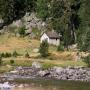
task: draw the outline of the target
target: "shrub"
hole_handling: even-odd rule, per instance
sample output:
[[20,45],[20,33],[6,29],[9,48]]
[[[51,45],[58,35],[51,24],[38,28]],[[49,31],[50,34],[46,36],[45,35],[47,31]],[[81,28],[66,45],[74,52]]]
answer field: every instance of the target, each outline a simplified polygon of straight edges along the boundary
[[14,60],[10,60],[10,64],[14,64],[15,63]]
[[57,49],[57,51],[64,51],[64,47],[62,43],[60,43]]
[[7,58],[12,56],[11,53],[5,52],[7,53],[1,53],[1,57]]
[[41,35],[41,31],[39,30],[37,29],[39,28],[32,28],[32,32],[34,33],[36,39],[39,39]]
[[2,64],[3,60],[2,62],[2,57],[0,55],[0,65],[2,65]]
[[1,57],[5,57],[5,54],[3,53],[1,53]]
[[84,58],[84,62],[86,63],[89,68],[90,66],[90,53],[88,56]]
[[11,57],[11,53],[7,53],[7,51],[4,55],[5,58]]
[[18,31],[18,32],[22,38],[23,37],[25,36],[25,26],[21,27],[20,27]]
[[25,55],[26,58],[29,58],[30,57],[28,52],[26,52]]
[[40,44],[39,53],[40,53],[42,57],[46,57],[50,54],[48,52],[49,46],[49,45],[46,39],[45,41],[44,41]]
[[15,50],[12,55],[13,57],[17,57],[18,55],[18,54]]

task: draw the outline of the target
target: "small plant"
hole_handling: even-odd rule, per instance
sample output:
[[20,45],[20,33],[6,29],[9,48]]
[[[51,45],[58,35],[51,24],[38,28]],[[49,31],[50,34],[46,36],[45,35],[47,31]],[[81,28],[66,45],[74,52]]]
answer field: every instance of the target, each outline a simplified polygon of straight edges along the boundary
[[7,58],[12,56],[11,53],[5,52],[7,53],[1,53],[1,57]]
[[41,31],[39,30],[37,29],[39,28],[32,28],[32,32],[34,33],[36,39],[39,39],[41,35]]
[[4,55],[5,58],[11,57],[11,53],[6,52]]
[[22,38],[23,37],[25,36],[25,29],[26,31],[25,26],[23,26],[19,28],[18,32]]
[[84,58],[84,62],[86,63],[89,68],[90,66],[90,54]]
[[48,48],[49,50],[49,45],[47,41],[47,40],[43,41],[42,42],[40,45],[39,51],[42,57],[47,57],[49,55]]
[[3,61],[2,62],[2,57],[0,55],[0,65],[2,65]]
[[30,57],[28,52],[25,53],[25,58],[29,58]]
[[15,63],[14,60],[10,60],[10,64],[14,64]]
[[64,47],[62,43],[60,43],[57,49],[57,51],[64,51]]
[[15,50],[12,55],[13,57],[17,57],[18,55],[18,54]]
[[5,54],[3,53],[1,53],[1,57],[5,57]]

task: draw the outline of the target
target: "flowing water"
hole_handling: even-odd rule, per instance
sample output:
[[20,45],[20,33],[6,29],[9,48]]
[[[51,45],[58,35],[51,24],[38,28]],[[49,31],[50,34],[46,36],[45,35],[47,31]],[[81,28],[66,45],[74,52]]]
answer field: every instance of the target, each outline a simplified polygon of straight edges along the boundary
[[[48,80],[43,80],[45,81],[40,80],[42,81],[38,80],[36,81],[32,81],[31,83],[29,82],[28,86],[24,87],[15,87],[14,90],[90,90],[90,83],[85,82],[81,82],[67,81],[62,81]],[[24,81],[24,83],[25,83],[25,82]]]
[[54,87],[38,87],[30,86],[32,87],[20,88],[16,88],[13,90],[66,90],[64,89],[60,89],[56,87],[52,86]]

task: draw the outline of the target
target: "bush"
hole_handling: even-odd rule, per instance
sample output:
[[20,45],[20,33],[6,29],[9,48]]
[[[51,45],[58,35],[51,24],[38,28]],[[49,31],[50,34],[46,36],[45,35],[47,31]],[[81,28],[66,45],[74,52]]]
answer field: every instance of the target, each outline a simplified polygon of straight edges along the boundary
[[5,58],[11,57],[12,56],[11,53],[7,53],[7,51],[4,55]]
[[32,32],[34,33],[36,39],[40,39],[41,33],[40,29],[39,31],[38,28],[32,28]]
[[1,53],[1,57],[5,57],[5,54],[3,53]]
[[0,55],[0,65],[2,65],[3,61],[2,62],[2,57]]
[[18,55],[18,54],[15,50],[12,55],[13,57],[17,57]]
[[88,56],[84,58],[84,62],[86,63],[89,68],[90,66],[90,53]]
[[14,60],[10,60],[10,64],[14,64],[15,63]]
[[20,27],[18,31],[18,32],[22,38],[23,37],[25,36],[25,26],[21,27]]
[[64,51],[64,47],[62,43],[60,43],[57,49],[57,51]]
[[1,53],[1,57],[7,58],[12,56],[11,53],[5,52],[7,53]]
[[29,58],[30,57],[28,52],[25,53],[25,58]]
[[46,39],[45,41],[44,41],[40,44],[39,53],[40,53],[42,57],[46,57],[50,54],[48,52],[49,46],[49,45]]

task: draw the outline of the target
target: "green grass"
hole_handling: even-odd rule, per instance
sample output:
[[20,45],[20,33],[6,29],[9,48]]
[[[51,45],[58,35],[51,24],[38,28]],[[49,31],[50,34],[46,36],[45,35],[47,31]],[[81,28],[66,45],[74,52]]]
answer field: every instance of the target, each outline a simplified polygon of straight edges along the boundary
[[[69,66],[75,67],[76,66],[77,67],[77,66],[80,66],[80,67],[87,67],[86,63],[83,62],[83,61],[70,61],[70,60],[69,61],[63,61],[63,60],[48,60],[48,59],[28,59],[29,58],[25,59],[25,58],[22,58],[22,59],[21,58],[19,59],[20,58],[16,59],[16,58],[7,58],[7,59],[5,58],[3,59],[3,66],[0,66],[0,73],[4,73],[4,72],[11,71],[13,66],[26,66],[26,67],[30,67],[32,65],[32,62],[38,62],[41,63],[42,66],[42,69],[48,69],[54,67],[54,66],[58,66],[58,67],[68,67]],[[14,60],[14,63],[13,64],[10,63],[11,60]],[[9,65],[10,67],[7,67]],[[21,59],[21,60],[20,60]],[[12,67],[11,67],[12,66]]]
[[[32,65],[32,61],[28,60],[14,60],[14,64],[11,66],[31,66]],[[6,65],[11,65],[10,60],[6,60],[4,61],[3,62],[4,67]],[[11,60],[13,60],[12,58]]]
[[14,69],[13,67],[9,65],[4,65],[6,66],[0,66],[0,73],[3,73],[8,72]]
[[74,66],[72,67],[77,66],[87,67],[87,66],[84,62],[80,61],[74,62],[76,61],[63,61],[49,60],[45,60],[47,59],[41,60],[40,59],[34,60],[36,59],[32,60],[27,60],[29,59],[25,60],[19,60],[12,59],[8,60],[3,60],[3,64],[4,66],[7,65],[11,65],[10,62],[10,60],[14,60],[14,62],[13,66],[27,66],[25,67],[30,66],[33,64],[31,63],[35,61],[41,63],[43,69],[47,69],[55,66],[63,67]]

